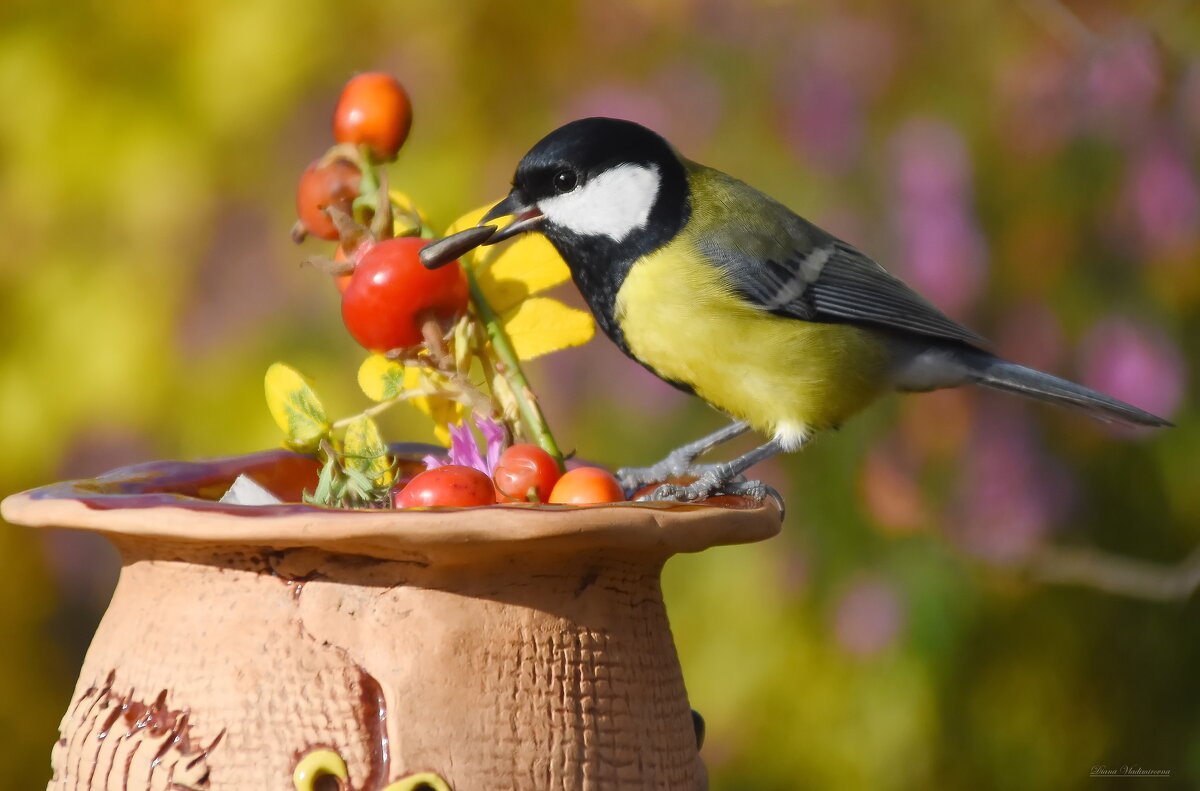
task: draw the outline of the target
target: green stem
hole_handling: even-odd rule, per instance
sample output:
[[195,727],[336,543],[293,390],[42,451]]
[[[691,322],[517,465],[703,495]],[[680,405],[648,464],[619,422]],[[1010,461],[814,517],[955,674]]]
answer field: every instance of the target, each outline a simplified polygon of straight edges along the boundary
[[503,368],[501,375],[505,377],[516,400],[520,413],[532,439],[553,457],[561,470],[565,469],[563,458],[542,412],[533,394],[508,337],[501,325],[499,319],[479,287],[472,267],[464,266],[471,296],[497,357]]
[[[359,194],[352,203],[354,219],[364,225],[371,225],[373,231],[378,231],[374,226],[374,221],[384,208],[390,208],[390,201],[387,206],[381,206],[381,201],[388,202],[387,193],[380,193],[386,182],[386,173],[382,170],[382,166],[374,162],[364,146],[355,151],[351,161],[360,168],[361,178],[359,185]],[[390,223],[386,234],[378,238],[391,238]]]
[[411,389],[384,401],[379,402],[354,415],[337,420],[330,427],[334,430],[340,430],[361,417],[373,417],[386,411],[396,404],[417,398],[444,394],[441,390],[433,389]]

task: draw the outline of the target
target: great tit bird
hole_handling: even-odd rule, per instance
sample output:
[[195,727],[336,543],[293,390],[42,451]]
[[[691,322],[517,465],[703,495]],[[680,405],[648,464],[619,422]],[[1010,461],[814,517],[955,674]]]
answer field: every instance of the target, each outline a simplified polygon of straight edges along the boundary
[[[981,336],[957,323],[856,248],[813,225],[773,199],[725,173],[685,159],[661,136],[633,121],[589,117],[563,126],[540,140],[519,162],[509,195],[484,216],[481,226],[509,214],[516,217],[484,242],[490,245],[523,232],[543,233],[561,255],[602,330],[627,355],[670,384],[696,395],[735,420],[731,426],[675,451],[655,466],[620,473],[629,488],[676,475],[700,474],[693,485],[659,487],[654,499],[695,500],[720,491],[762,492],[761,485],[735,482],[748,467],[777,453],[798,450],[817,432],[833,429],[888,391],[927,391],[973,383],[1078,409],[1103,420],[1146,426],[1169,426],[1166,420],[1081,385],[996,357]],[[698,455],[751,429],[771,437],[764,445],[724,464],[694,465]]]

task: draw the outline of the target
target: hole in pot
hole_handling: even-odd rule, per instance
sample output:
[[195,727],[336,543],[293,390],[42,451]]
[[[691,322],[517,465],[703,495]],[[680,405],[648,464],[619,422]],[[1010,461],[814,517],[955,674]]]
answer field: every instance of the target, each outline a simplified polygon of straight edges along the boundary
[[397,791],[452,791],[448,783],[438,774],[431,772],[422,772],[410,775],[388,788]]
[[331,774],[322,774],[314,778],[312,787],[312,791],[344,791],[344,785],[342,781],[338,776]]

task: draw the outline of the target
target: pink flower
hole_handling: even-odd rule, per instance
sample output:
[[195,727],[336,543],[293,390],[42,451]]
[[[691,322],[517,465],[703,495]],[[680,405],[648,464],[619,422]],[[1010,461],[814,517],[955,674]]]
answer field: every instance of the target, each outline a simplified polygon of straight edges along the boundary
[[878,655],[890,646],[899,638],[907,620],[906,608],[899,594],[892,585],[880,578],[869,577],[856,581],[843,593],[835,606],[834,627],[836,639],[840,646],[849,653],[864,658]]
[[1074,482],[1064,468],[1045,455],[1027,411],[999,401],[983,401],[976,431],[964,456],[957,503],[951,512],[952,529],[965,549],[976,556],[998,564],[1016,562],[1027,556],[1071,509],[1075,495]]
[[722,97],[720,87],[708,73],[697,65],[686,61],[673,61],[662,67],[655,75],[641,82],[612,82],[601,84],[580,94],[568,106],[570,111],[564,115],[564,120],[590,116],[603,116],[635,121],[651,128],[668,138],[684,152],[701,148],[714,131],[721,116]]
[[1161,60],[1153,37],[1146,30],[1132,29],[1113,40],[1106,42],[1095,51],[1085,68],[1082,81],[1084,112],[1096,130],[1102,133],[1115,133],[1128,137],[1135,135],[1145,127],[1146,120],[1151,117],[1154,102],[1160,91],[1162,80]]
[[1116,316],[1100,322],[1084,338],[1081,353],[1081,366],[1084,384],[1169,419],[1179,407],[1183,397],[1186,375],[1186,363],[1180,350],[1162,330],[1155,326]]
[[811,167],[833,174],[844,173],[857,163],[864,131],[864,107],[856,87],[840,74],[817,64],[805,63],[788,68],[779,79],[783,126],[786,139],[798,157]]
[[1066,57],[1045,47],[1031,51],[1022,51],[1019,56],[1001,63],[997,71],[997,89],[1000,112],[999,121],[1002,125],[1001,144],[1021,155],[1053,154],[1061,149],[1075,133],[1079,124],[1077,103],[1072,98],[1075,82],[1072,65]]
[[[427,469],[432,469],[449,464],[472,467],[490,476],[506,444],[506,431],[502,425],[486,417],[478,419],[471,417],[457,426],[450,427],[451,443],[447,461],[430,454],[423,459]],[[484,453],[481,452],[471,427],[473,425],[484,439]]]
[[1131,158],[1126,193],[1141,242],[1149,255],[1168,255],[1175,251],[1189,249],[1200,237],[1200,188],[1196,183],[1188,157],[1172,142],[1160,137],[1149,142]]
[[904,123],[893,135],[894,164],[892,177],[895,206],[893,220],[900,251],[898,273],[950,315],[961,317],[969,311],[982,287],[987,267],[986,248],[975,217],[972,194],[972,171],[969,153],[961,134],[952,125],[933,119],[917,118]]

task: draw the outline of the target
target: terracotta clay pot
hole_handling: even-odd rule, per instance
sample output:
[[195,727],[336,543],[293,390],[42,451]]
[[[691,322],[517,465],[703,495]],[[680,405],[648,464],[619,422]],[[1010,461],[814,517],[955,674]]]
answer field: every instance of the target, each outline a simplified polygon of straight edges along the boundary
[[706,785],[693,722],[661,594],[659,570],[671,554],[769,538],[780,530],[780,514],[773,504],[662,506],[631,504],[579,508],[510,506],[402,511],[341,511],[299,505],[229,506],[214,501],[242,471],[288,501],[315,484],[316,463],[308,457],[279,451],[210,462],[149,464],[8,497],[2,515],[13,524],[97,530],[116,544],[124,561],[119,584],[90,648],[52,756],[54,789],[335,789],[371,791],[378,789],[698,789]]

